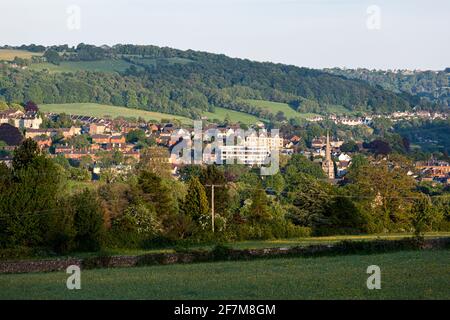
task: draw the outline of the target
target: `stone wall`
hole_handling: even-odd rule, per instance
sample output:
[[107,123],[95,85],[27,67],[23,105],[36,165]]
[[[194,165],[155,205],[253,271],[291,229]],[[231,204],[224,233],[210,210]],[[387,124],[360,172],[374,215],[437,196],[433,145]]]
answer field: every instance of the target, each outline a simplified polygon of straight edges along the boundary
[[75,258],[61,259],[53,259],[26,261],[0,261],[0,273],[18,273],[62,271],[71,265],[77,265],[84,269],[105,268],[128,267],[151,265],[163,265],[181,263],[193,263],[232,260],[247,260],[265,258],[311,256],[356,254],[361,253],[367,254],[406,250],[450,249],[450,238],[438,238],[421,240],[410,239],[394,240],[356,241],[345,241],[334,244],[315,245],[284,248],[247,249],[239,250],[223,247],[219,253],[217,249],[211,251],[201,250],[173,253],[158,253],[135,256],[102,256],[80,259]]
[[17,273],[40,272],[46,272],[66,270],[67,267],[71,265],[81,265],[83,259],[74,259],[56,259],[40,260],[28,261],[6,262],[0,262],[0,273]]

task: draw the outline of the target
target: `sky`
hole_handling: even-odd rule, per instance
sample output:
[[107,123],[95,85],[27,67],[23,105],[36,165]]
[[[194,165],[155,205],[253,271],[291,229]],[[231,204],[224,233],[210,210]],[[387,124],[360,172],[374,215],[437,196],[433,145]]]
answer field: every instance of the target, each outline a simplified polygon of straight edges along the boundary
[[205,51],[254,60],[276,62],[314,68],[340,67],[352,68],[441,70],[450,66],[450,0],[219,0],[0,0],[0,45],[41,44],[45,45],[64,44],[75,45],[82,42],[96,45],[124,43],[135,44],[147,44]]

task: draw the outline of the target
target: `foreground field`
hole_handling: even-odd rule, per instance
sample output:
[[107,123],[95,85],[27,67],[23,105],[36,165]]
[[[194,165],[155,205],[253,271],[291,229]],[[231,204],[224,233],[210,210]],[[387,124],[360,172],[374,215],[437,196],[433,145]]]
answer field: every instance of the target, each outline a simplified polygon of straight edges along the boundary
[[[448,266],[450,259],[450,249],[439,251],[413,251],[372,255],[337,256],[333,257],[281,259],[161,266],[135,268],[88,270],[82,272],[82,290],[68,291],[65,285],[67,274],[63,273],[0,275],[0,299],[450,299],[450,290],[448,284],[450,277],[450,270]],[[368,290],[366,286],[367,275],[366,270],[369,265],[378,265],[381,269],[382,290]]]

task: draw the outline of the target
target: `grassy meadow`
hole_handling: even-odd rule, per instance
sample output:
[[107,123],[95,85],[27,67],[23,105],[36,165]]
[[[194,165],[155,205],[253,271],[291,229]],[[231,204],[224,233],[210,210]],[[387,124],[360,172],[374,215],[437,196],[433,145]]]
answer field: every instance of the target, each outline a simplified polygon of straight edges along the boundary
[[32,56],[42,56],[42,53],[35,53],[27,51],[22,50],[6,49],[0,49],[0,60],[8,61],[12,61],[16,57],[24,59],[31,59]]
[[[276,112],[282,111],[287,118],[299,118],[306,119],[311,118],[318,115],[314,113],[304,113],[298,112],[290,107],[288,104],[263,100],[246,99],[244,101],[254,106],[269,110],[273,113],[278,113]],[[324,106],[323,106],[328,113],[340,115],[354,115],[355,113],[342,106],[338,105],[333,105],[329,104]]]
[[30,69],[37,71],[46,70],[51,73],[66,72],[74,72],[83,70],[87,71],[106,72],[124,72],[131,64],[123,60],[119,59],[108,59],[110,60],[88,61],[64,61],[57,65],[49,63],[39,63],[30,65]]
[[[151,120],[160,121],[163,119],[176,119],[185,124],[192,124],[192,119],[180,116],[136,109],[92,103],[73,103],[69,104],[44,104],[40,105],[40,109],[45,112],[61,113],[82,115],[98,117],[108,117],[113,118],[121,116],[126,117],[141,117],[149,121]],[[261,121],[259,118],[245,113],[217,107],[214,113],[208,112],[204,112],[204,116],[211,120],[216,119],[223,121],[226,117],[228,115],[232,122],[241,122],[247,124],[254,124]]]
[[30,65],[30,69],[37,71],[46,70],[51,73],[70,72],[75,72],[85,70],[85,71],[108,72],[123,72],[128,69],[131,65],[135,65],[138,69],[142,67],[140,65],[156,66],[161,63],[165,63],[170,65],[177,64],[183,64],[190,63],[191,60],[179,58],[153,59],[144,58],[135,58],[134,61],[139,64],[134,64],[121,59],[109,59],[93,61],[62,61],[58,66],[50,63],[38,63]]
[[163,119],[176,119],[184,123],[192,123],[191,119],[185,117],[162,113],[129,108],[98,104],[94,103],[73,103],[69,104],[43,104],[38,107],[44,112],[63,113],[99,117],[108,117],[112,118],[121,117],[132,117],[136,118],[141,117],[148,121],[154,120],[159,122]]
[[254,124],[263,120],[259,118],[253,115],[252,115],[242,112],[232,110],[219,107],[215,107],[215,111],[214,113],[208,112],[204,112],[202,116],[206,116],[209,120],[217,119],[220,121],[226,120],[225,119],[228,114],[230,120],[233,122],[240,122],[246,124]]
[[298,118],[309,119],[317,115],[313,113],[301,113],[291,108],[288,104],[263,100],[245,99],[247,100],[243,100],[253,106],[268,110],[275,114],[281,110],[288,119],[293,118]]
[[[448,285],[450,274],[448,263],[450,259],[450,250],[438,250],[434,251],[410,251],[371,255],[356,255],[310,258],[289,258],[262,260],[224,262],[127,268],[84,270],[81,275],[81,290],[68,291],[65,284],[68,276],[66,272],[0,275],[0,299],[281,299],[285,300],[294,299],[450,299],[450,291]],[[378,265],[381,269],[381,290],[367,290],[366,283],[368,277],[366,270],[369,265]]]
[[141,56],[125,55],[121,55],[126,57],[133,58],[133,62],[134,62],[140,65],[153,66],[157,66],[160,64],[174,65],[175,64],[185,64],[193,62],[192,60],[183,58],[176,57],[166,58],[161,58],[157,59],[153,58],[142,58]]

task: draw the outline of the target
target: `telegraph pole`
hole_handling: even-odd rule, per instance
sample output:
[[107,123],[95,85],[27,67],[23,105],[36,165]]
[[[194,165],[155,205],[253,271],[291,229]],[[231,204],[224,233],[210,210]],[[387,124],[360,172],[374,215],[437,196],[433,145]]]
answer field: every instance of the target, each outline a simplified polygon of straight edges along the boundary
[[215,199],[214,192],[215,187],[224,187],[224,185],[218,185],[213,184],[209,185],[206,185],[206,187],[211,187],[211,215],[212,221],[211,219],[212,230],[213,234],[215,231],[215,212],[214,203]]
[[214,224],[215,220],[214,203],[214,191],[215,185],[212,185],[211,188],[211,207],[212,223],[212,230],[213,234],[215,232],[215,228]]

